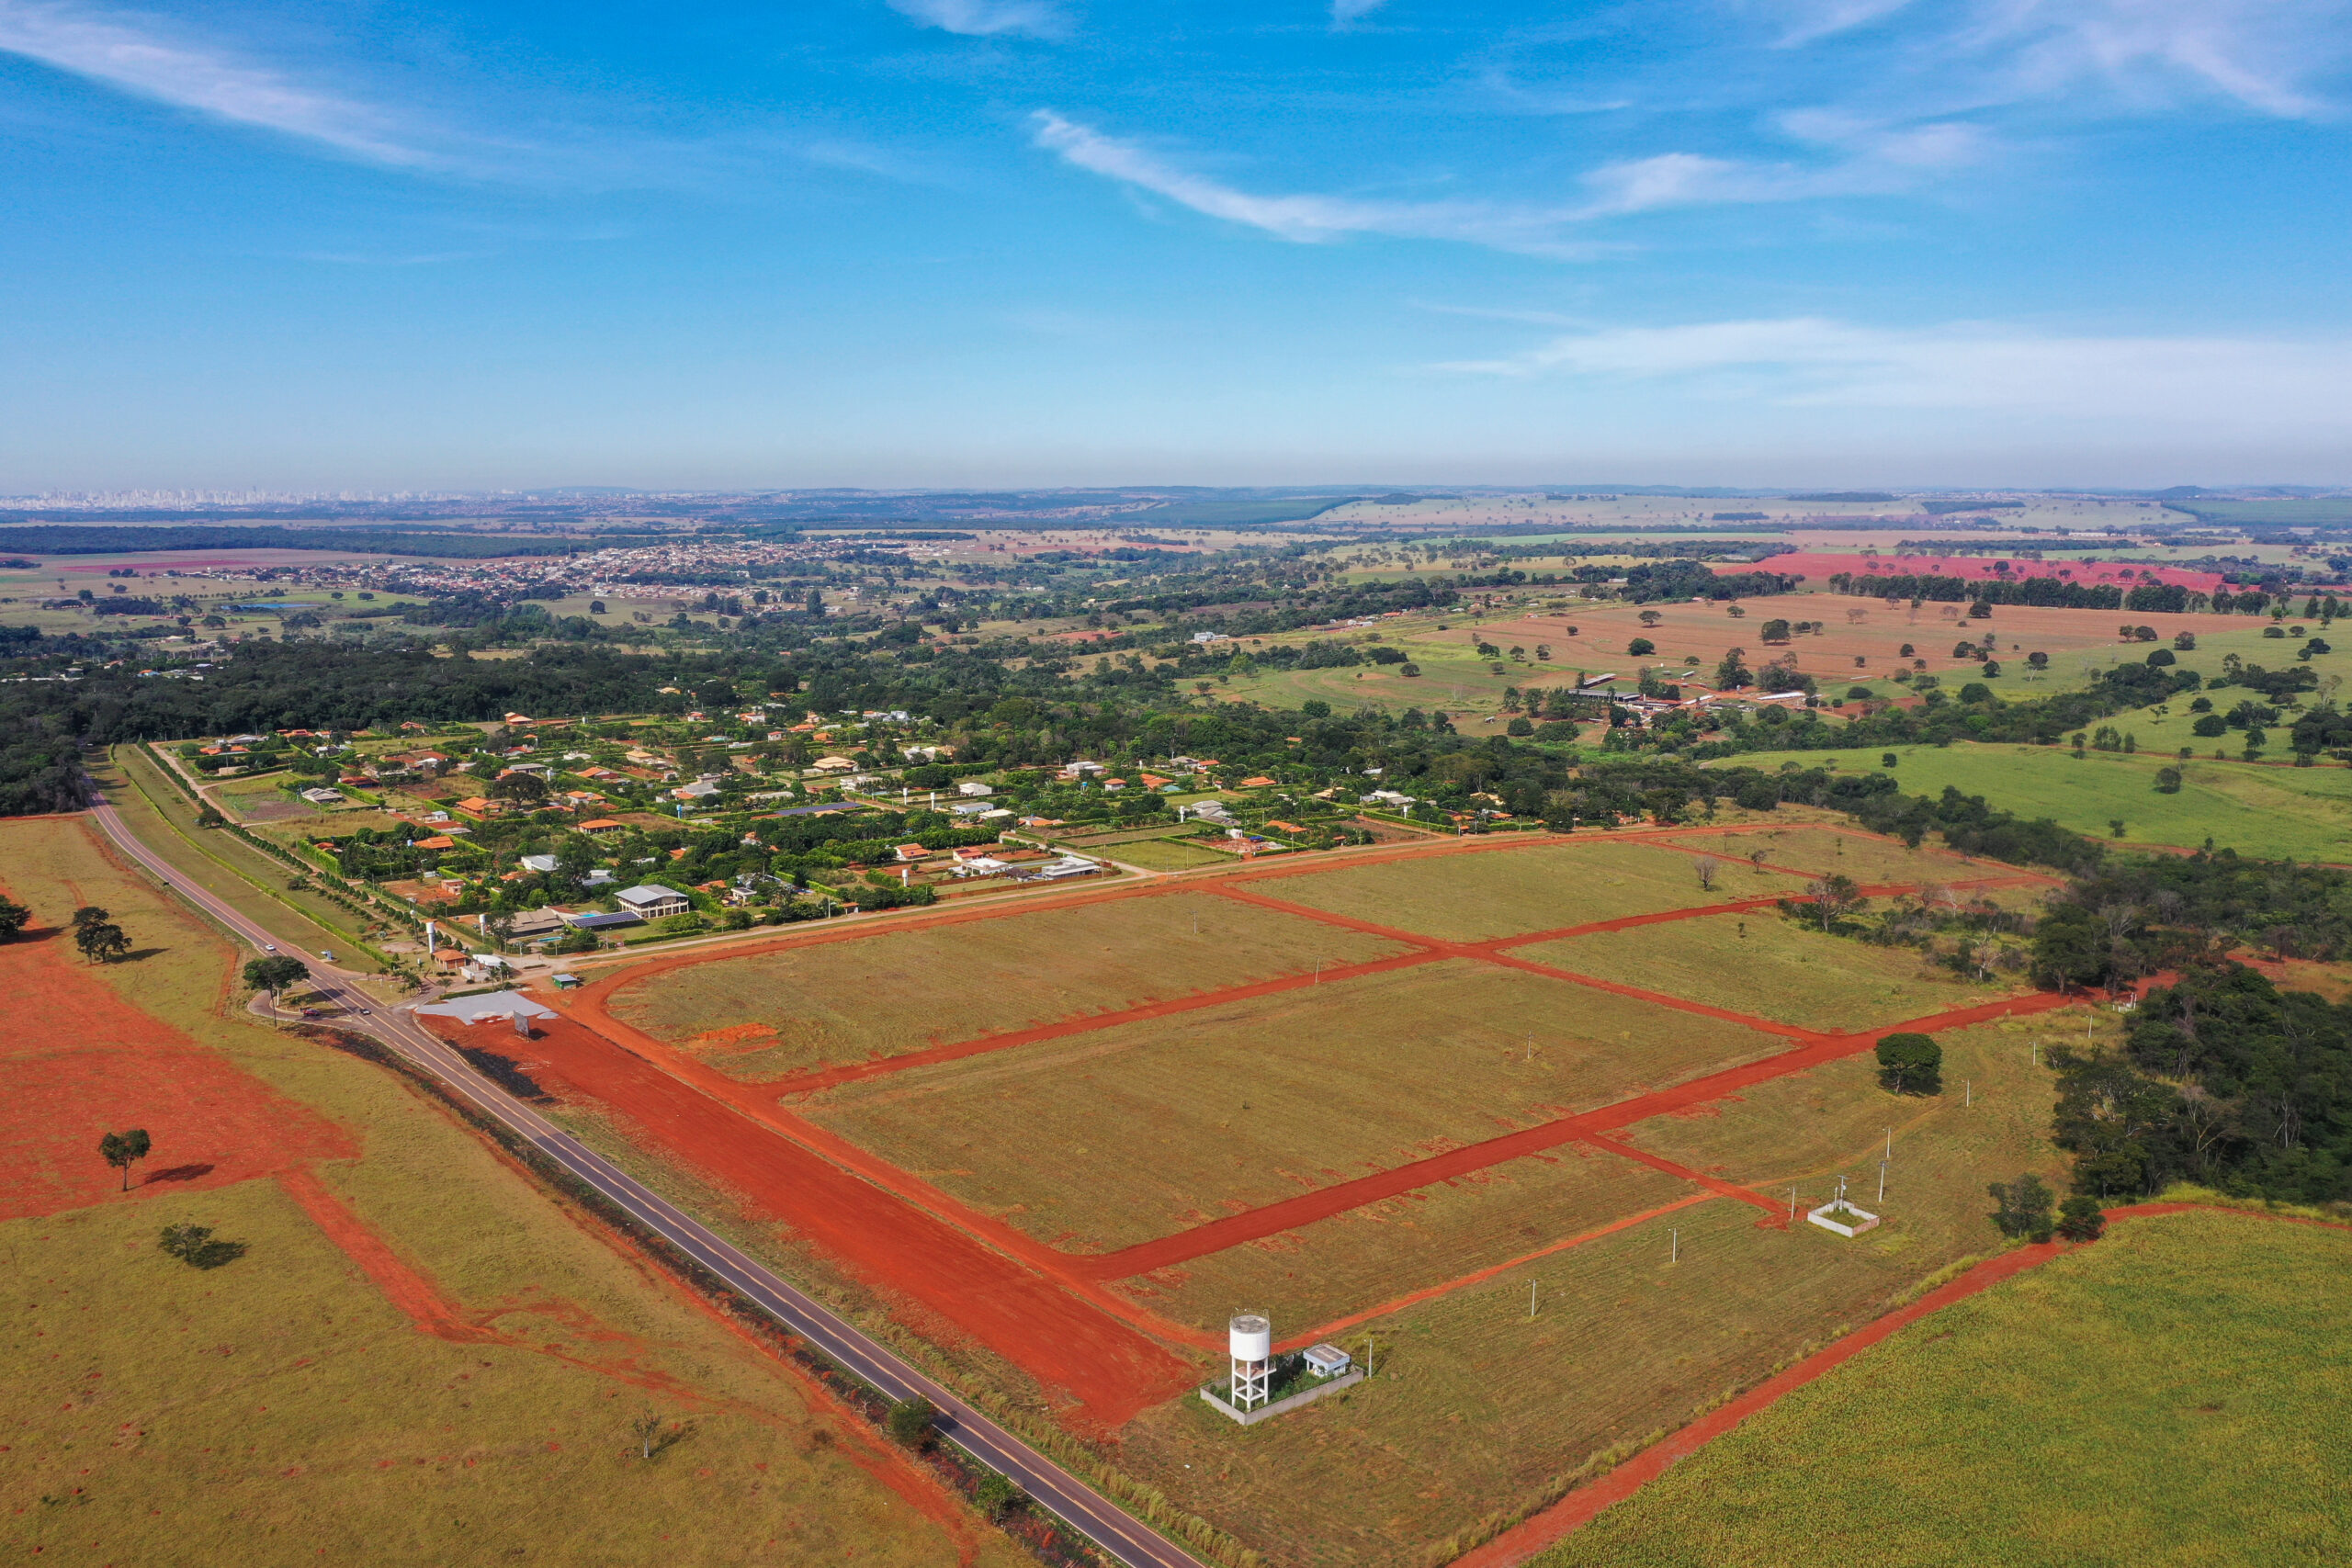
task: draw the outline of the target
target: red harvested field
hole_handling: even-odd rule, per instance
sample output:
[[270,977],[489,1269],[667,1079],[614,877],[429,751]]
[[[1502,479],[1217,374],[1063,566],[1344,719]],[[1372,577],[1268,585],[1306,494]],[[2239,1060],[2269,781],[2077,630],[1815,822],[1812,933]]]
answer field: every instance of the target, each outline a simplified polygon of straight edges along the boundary
[[130,1173],[133,1192],[208,1188],[292,1170],[316,1159],[354,1157],[357,1150],[348,1133],[274,1091],[224,1058],[122,1000],[101,978],[66,953],[62,932],[0,945],[0,983],[27,1022],[0,1042],[8,1091],[0,1097],[0,1220],[45,1214],[106,1201],[119,1190],[120,1178],[96,1152],[104,1133],[143,1127],[153,1139],[153,1155]]
[[[724,1104],[568,1019],[544,1020],[531,1048],[532,1073],[610,1106],[633,1122],[645,1141],[741,1194],[754,1212],[818,1245],[875,1288],[918,1307],[1030,1372],[1048,1390],[1076,1402],[1086,1422],[1112,1428],[1190,1386],[1198,1375],[1193,1364],[1024,1266]],[[462,1027],[435,1020],[454,1041],[470,1038]]]

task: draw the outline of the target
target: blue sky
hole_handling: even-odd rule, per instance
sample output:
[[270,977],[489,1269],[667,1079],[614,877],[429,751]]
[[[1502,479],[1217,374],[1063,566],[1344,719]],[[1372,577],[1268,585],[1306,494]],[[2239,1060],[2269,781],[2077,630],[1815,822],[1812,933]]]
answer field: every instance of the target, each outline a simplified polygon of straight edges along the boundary
[[2144,485],[2352,481],[2348,0],[1632,0],[1600,6],[1420,0],[799,0],[785,5],[95,4],[0,0],[0,491],[132,486],[413,488],[1366,482]]

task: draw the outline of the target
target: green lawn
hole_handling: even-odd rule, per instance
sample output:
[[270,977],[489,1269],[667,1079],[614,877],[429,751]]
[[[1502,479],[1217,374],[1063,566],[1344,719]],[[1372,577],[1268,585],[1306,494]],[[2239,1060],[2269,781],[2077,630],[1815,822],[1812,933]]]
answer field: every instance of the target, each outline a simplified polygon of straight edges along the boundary
[[2341,1563],[2352,1551],[2352,1513],[2346,1508],[2344,1401],[2352,1394],[2352,1364],[2340,1351],[2352,1314],[2342,1282],[2352,1264],[2352,1235],[2236,1215],[2199,1213],[2126,1223],[2102,1241],[1928,1317],[1747,1422],[1538,1560],[1541,1568],[1657,1568],[1854,1561],[1883,1565]]
[[[2087,753],[2079,761],[2065,748],[1956,743],[1949,747],[1897,747],[1895,775],[1905,793],[1935,796],[1948,784],[2025,817],[2049,817],[2074,830],[2107,838],[2112,818],[2125,822],[2124,841],[2195,848],[2208,840],[2252,855],[2352,863],[2352,769],[2326,763],[2306,769],[2200,759],[2178,764],[2169,752]],[[1834,765],[1845,772],[1879,771],[1881,751],[1756,752],[1715,764],[1775,769],[1791,761],[1805,767]],[[2156,771],[2171,764],[2185,768],[2184,786],[2174,795],[2154,790]],[[2159,728],[2127,716],[2111,722],[2147,739]]]

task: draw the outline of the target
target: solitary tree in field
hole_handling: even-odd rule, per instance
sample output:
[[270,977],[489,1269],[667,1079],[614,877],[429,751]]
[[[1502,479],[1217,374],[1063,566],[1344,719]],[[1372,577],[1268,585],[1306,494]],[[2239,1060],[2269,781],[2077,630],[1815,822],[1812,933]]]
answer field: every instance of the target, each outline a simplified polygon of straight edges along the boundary
[[1996,1201],[1996,1209],[1990,1217],[2005,1236],[2028,1239],[2039,1243],[2050,1240],[2053,1227],[2052,1218],[2052,1194],[2036,1176],[2024,1172],[2011,1181],[1989,1184],[1986,1191]]
[[122,1172],[121,1190],[127,1191],[129,1168],[130,1165],[147,1156],[153,1147],[150,1134],[143,1129],[133,1129],[121,1133],[107,1132],[100,1138],[99,1152],[106,1162]]
[[1894,1093],[1939,1094],[1941,1051],[1931,1035],[1917,1032],[1898,1032],[1886,1035],[1878,1042],[1875,1051],[1882,1084]]
[[20,934],[29,920],[32,912],[28,907],[0,897],[0,941],[12,940]]
[[1809,883],[1806,891],[1813,897],[1825,931],[1830,931],[1838,919],[1867,904],[1853,879],[1841,874],[1834,874]]
[[1696,873],[1700,887],[1704,891],[1712,891],[1714,887],[1721,863],[1714,858],[1702,856],[1696,862]]
[[[102,918],[88,923],[79,923],[77,911],[77,923],[74,928],[74,938],[77,949],[85,958],[104,962],[110,962],[126,954],[130,948],[128,938],[120,926]],[[97,914],[103,918],[105,911],[98,909]]]
[[286,954],[262,956],[249,961],[243,965],[243,977],[249,987],[270,996],[273,1018],[276,1014],[277,998],[287,988],[306,977],[309,972],[303,961]]

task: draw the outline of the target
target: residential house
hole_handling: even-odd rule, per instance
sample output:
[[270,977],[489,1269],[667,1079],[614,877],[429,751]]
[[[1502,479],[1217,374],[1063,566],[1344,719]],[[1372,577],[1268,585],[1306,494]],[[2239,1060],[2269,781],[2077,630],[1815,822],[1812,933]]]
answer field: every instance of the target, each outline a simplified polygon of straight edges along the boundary
[[639,885],[618,892],[616,898],[622,908],[645,919],[654,919],[686,912],[691,907],[691,901],[685,894],[661,885]]

